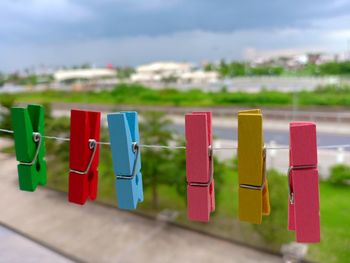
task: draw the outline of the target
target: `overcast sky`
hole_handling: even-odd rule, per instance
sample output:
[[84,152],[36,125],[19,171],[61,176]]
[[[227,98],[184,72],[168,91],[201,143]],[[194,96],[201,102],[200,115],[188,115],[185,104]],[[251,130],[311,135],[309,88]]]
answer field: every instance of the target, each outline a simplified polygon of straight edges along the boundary
[[7,71],[43,64],[48,65],[70,65],[88,62],[102,67],[109,63],[116,65],[135,65],[156,60],[169,60],[199,62],[208,60],[231,59],[244,59],[265,54],[283,52],[324,51],[329,52],[345,52],[348,47],[350,39],[350,0],[271,0],[265,1],[255,0],[236,1],[232,0],[25,0],[0,0],[0,70]]

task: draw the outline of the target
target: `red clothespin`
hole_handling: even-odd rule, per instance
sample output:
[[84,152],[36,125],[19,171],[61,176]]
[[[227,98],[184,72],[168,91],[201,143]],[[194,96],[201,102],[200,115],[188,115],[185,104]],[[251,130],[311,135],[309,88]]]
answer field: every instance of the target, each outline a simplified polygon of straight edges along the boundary
[[100,138],[100,112],[96,112],[80,110],[71,110],[70,146],[70,162],[69,185],[68,198],[70,203],[71,202],[79,204],[84,204],[89,196],[90,200],[95,200],[97,195],[98,174],[99,146],[97,143]]
[[316,128],[316,124],[309,122],[292,122],[290,125],[290,165],[288,174],[289,182],[289,192],[288,226],[289,230],[295,230],[297,242],[310,243],[320,242],[320,219],[319,196],[319,184],[317,164],[317,151]]
[[186,149],[186,163],[187,185],[187,190],[188,216],[190,220],[208,222],[210,217],[210,213],[215,210],[215,198],[214,187],[213,168],[214,170],[212,151],[212,126],[211,121],[212,117],[211,112],[194,112],[185,115]]

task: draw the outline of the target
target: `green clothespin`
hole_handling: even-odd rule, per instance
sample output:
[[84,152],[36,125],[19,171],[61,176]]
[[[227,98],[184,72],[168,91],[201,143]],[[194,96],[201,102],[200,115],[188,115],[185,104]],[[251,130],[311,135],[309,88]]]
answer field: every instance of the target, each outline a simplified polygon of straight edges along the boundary
[[15,107],[11,108],[11,113],[13,126],[16,156],[17,161],[19,162],[18,167],[19,185],[21,190],[28,191],[34,191],[38,185],[46,185],[46,170],[45,151],[44,128],[44,108],[40,105],[28,105],[27,108]]

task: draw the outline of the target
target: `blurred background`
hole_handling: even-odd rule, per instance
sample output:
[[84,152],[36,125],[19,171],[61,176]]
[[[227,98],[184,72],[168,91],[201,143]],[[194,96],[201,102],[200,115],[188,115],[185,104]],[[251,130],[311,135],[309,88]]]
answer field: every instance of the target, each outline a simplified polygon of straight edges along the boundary
[[69,143],[46,139],[48,184],[33,193],[19,192],[12,134],[0,133],[1,191],[0,206],[0,262],[273,262],[350,262],[350,153],[346,145],[350,143],[350,3],[344,0],[326,1],[264,1],[150,0],[146,1],[124,0],[46,0],[0,1],[0,129],[12,129],[9,110],[12,106],[38,102],[46,107],[45,129],[47,135],[69,137],[69,117],[71,108],[102,111],[101,141],[109,141],[106,114],[113,111],[134,110],[139,112],[142,144],[184,145],[184,114],[193,111],[213,111],[214,147],[234,147],[237,142],[237,112],[242,109],[259,108],[263,110],[265,143],[269,146],[289,146],[289,121],[313,121],[317,123],[318,146],[340,145],[334,148],[318,150],[321,206],[321,242],[317,244],[295,244],[294,233],[287,231],[288,165],[288,150],[268,150],[267,165],[272,211],[270,216],[264,217],[262,225],[251,225],[237,220],[237,173],[236,150],[215,151],[216,210],[208,224],[189,222],[186,212],[185,150],[142,149],[142,164],[145,198],[136,211],[126,212],[116,208],[115,180],[109,147],[103,144],[100,155],[98,200],[82,207],[67,203],[66,196],[68,181]]

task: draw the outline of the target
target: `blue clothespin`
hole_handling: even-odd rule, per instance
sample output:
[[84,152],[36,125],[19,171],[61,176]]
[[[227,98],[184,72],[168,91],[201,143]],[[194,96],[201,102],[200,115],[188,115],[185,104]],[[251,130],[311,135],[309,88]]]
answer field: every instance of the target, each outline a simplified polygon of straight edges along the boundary
[[138,116],[137,112],[122,112],[118,113],[111,113],[107,115],[108,126],[109,130],[114,171],[116,175],[116,187],[118,207],[122,209],[136,209],[137,203],[143,201],[143,190],[141,168],[141,158],[139,144],[139,139]]

